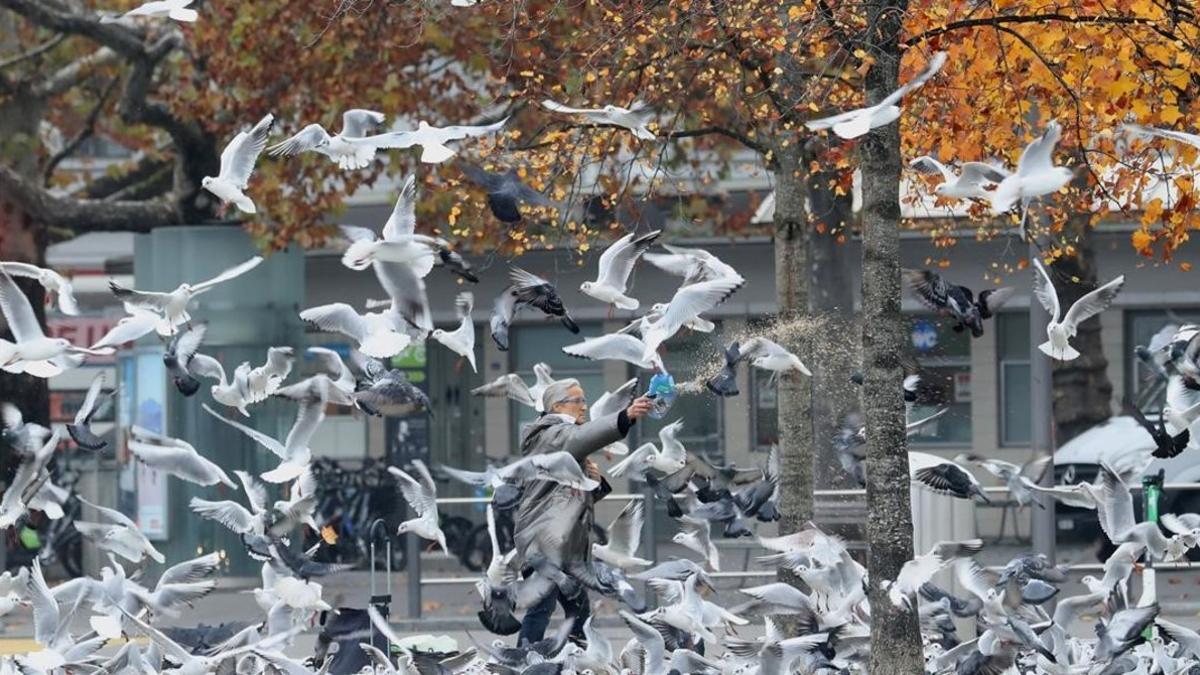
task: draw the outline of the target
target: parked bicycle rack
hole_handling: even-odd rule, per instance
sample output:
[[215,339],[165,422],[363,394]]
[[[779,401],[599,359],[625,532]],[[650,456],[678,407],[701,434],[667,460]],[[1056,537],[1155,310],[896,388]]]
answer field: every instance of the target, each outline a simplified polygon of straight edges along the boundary
[[[474,584],[479,577],[439,577],[423,579],[421,573],[418,537],[408,537],[408,562],[409,618],[421,618],[420,592],[423,585],[437,586]],[[776,578],[776,573],[772,571],[728,571],[708,573],[713,578]],[[653,516],[648,515],[644,520],[643,540],[649,548],[649,560],[658,560]],[[814,497],[846,497],[865,496],[867,490],[860,488],[828,490],[814,490]],[[490,497],[437,498],[437,504],[469,504],[490,502]],[[639,500],[653,502],[653,495],[648,491],[642,494],[613,494],[606,496],[606,500],[628,501]],[[1160,571],[1194,569],[1198,566],[1188,562],[1157,563],[1153,566]],[[1071,572],[1091,572],[1104,570],[1101,563],[1078,563],[1065,566]],[[1163,491],[1179,491],[1200,490],[1200,483],[1169,483],[1162,486]],[[985,486],[984,492],[990,494],[1005,494],[1009,492],[1007,486]],[[1142,491],[1141,482],[1129,486],[1130,491]]]

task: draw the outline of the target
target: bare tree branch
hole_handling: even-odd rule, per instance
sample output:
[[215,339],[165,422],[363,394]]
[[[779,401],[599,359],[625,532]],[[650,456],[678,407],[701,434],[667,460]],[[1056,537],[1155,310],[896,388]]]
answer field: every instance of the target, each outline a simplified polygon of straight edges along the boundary
[[62,33],[86,37],[127,57],[136,57],[145,53],[145,44],[140,34],[129,28],[116,23],[101,23],[98,16],[81,14],[67,9],[54,0],[0,0],[0,6],[9,9],[43,28]]
[[70,89],[93,75],[96,70],[104,66],[117,62],[120,56],[117,52],[106,47],[101,48],[86,55],[59,69],[34,85],[31,91],[32,95],[41,98],[48,98],[59,94]]
[[0,164],[0,193],[11,199],[35,221],[71,228],[77,232],[121,230],[128,231],[146,231],[154,227],[180,222],[174,203],[165,200],[143,201],[106,201],[56,196],[29,181],[11,168]]
[[0,70],[4,70],[28,60],[35,58],[49,51],[66,39],[67,35],[63,33],[59,33],[48,41],[21,54],[16,55],[7,59],[0,61]]
[[80,131],[61,149],[49,159],[43,171],[43,184],[47,187],[57,167],[62,161],[75,153],[85,140],[93,136],[95,129],[96,123],[110,96],[116,87],[118,80],[114,77],[105,87],[94,106],[89,113]]
[[1001,26],[1007,24],[1062,22],[1077,24],[1110,24],[1145,25],[1169,40],[1179,40],[1179,37],[1163,29],[1154,21],[1148,18],[1129,16],[1091,15],[1070,15],[1054,13],[1044,13],[1027,15],[1008,15],[974,18],[951,22],[945,25],[916,35],[905,40],[902,44],[908,48],[949,32],[983,26]]
[[164,171],[169,172],[173,165],[173,160],[150,156],[144,156],[122,173],[111,175],[106,174],[100,176],[84,185],[77,195],[72,196],[98,200],[102,199],[111,200],[116,195],[124,193],[131,186],[141,183]]

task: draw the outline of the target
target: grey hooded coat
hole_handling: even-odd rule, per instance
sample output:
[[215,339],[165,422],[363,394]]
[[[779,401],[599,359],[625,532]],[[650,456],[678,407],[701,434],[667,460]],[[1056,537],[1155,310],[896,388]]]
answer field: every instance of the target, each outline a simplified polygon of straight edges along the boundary
[[[539,480],[527,483],[515,518],[514,539],[519,558],[526,561],[531,555],[539,553],[556,565],[578,560],[591,561],[591,532],[594,519],[594,503],[612,490],[604,480],[596,490],[585,492],[556,482]],[[577,425],[572,417],[559,414],[546,414],[529,424],[523,431],[521,447],[523,455],[564,451],[571,453],[582,466],[589,455],[622,438],[628,433],[631,424],[624,411]]]

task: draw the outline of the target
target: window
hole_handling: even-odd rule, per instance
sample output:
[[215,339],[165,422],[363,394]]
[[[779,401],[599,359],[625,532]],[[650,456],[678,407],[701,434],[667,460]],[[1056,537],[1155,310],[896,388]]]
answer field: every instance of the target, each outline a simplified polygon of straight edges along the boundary
[[924,426],[910,437],[910,444],[971,445],[971,418],[970,331],[953,331],[954,321],[926,315],[916,315],[909,318],[910,338],[922,381],[917,400],[908,416],[911,422],[934,414],[945,407],[949,410],[942,417]]
[[[593,401],[605,392],[602,362],[576,358],[562,352],[562,347],[579,342],[584,338],[602,335],[603,329],[601,323],[580,323],[580,334],[573,334],[556,321],[543,325],[517,325],[510,329],[513,370],[531,386],[536,380],[533,371],[534,364],[543,362],[550,366],[554,379],[574,378],[579,380],[589,400]],[[513,454],[519,455],[521,431],[525,425],[534,420],[539,414],[531,408],[514,402],[512,406],[513,433],[514,437]]]
[[1125,351],[1125,370],[1126,374],[1125,393],[1131,401],[1139,401],[1144,410],[1152,410],[1157,413],[1162,404],[1162,395],[1166,392],[1161,382],[1157,383],[1152,371],[1139,360],[1133,352],[1136,345],[1149,346],[1154,335],[1168,325],[1180,325],[1200,322],[1200,310],[1194,309],[1185,310],[1131,310],[1125,312],[1125,336],[1128,347]]
[[777,386],[769,372],[751,368],[752,392],[752,433],[753,441],[752,450],[760,452],[769,452],[772,446],[778,443],[779,431],[777,412]]
[[[664,418],[660,420],[647,417],[634,426],[637,442],[658,442],[658,431],[664,426],[680,419],[685,421],[677,438],[690,450],[698,453],[714,462],[724,462],[722,411],[724,400],[705,391],[698,394],[687,394],[679,396]],[[682,330],[664,344],[661,353],[665,365],[677,384],[692,381],[702,374],[706,375],[723,363],[720,326],[718,325],[711,334]],[[631,371],[630,377],[638,375],[642,383],[649,383],[649,373]]]
[[998,369],[1000,408],[1000,445],[1025,445],[1030,443],[1031,437],[1030,406],[1030,322],[1028,313],[1009,312],[998,315],[995,320],[995,329],[997,333]]

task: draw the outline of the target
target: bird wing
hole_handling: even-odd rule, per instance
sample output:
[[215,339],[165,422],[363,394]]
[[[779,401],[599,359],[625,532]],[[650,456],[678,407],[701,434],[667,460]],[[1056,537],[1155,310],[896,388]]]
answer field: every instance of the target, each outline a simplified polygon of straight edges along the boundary
[[1160,523],[1170,531],[1175,534],[1187,534],[1194,529],[1190,527],[1176,514],[1168,513],[1160,516]]
[[1033,263],[1036,271],[1034,279],[1034,294],[1045,309],[1050,313],[1052,322],[1059,322],[1061,309],[1056,291],[1046,269],[1038,258],[1034,256]]
[[513,266],[510,270],[510,281],[519,289],[526,289],[546,285],[551,285],[549,281],[541,277],[531,273],[521,268]]
[[925,155],[915,158],[909,162],[909,166],[920,173],[929,174],[940,174],[945,182],[953,182],[955,179],[953,172],[941,162],[929,155]]
[[248,501],[255,512],[261,512],[266,510],[267,500],[267,494],[265,486],[258,482],[248,472],[240,470],[233,471],[242,485],[246,493]]
[[190,328],[186,327],[176,333],[172,340],[171,350],[175,355],[177,362],[186,368],[196,354],[206,335],[208,326],[207,322],[195,322]]
[[246,188],[257,159],[259,155],[265,147],[274,122],[274,116],[268,113],[251,130],[239,132],[221,153],[219,176],[242,189]]
[[207,403],[203,403],[202,408],[212,416],[234,428],[244,433],[263,447],[275,454],[282,459],[288,459],[287,453],[283,445],[279,443],[276,439],[266,434],[234,420],[229,419],[221,415],[210,408]]
[[1125,276],[1121,275],[1104,285],[1088,293],[1075,302],[1067,312],[1062,322],[1065,325],[1077,326],[1084,321],[1102,312],[1108,308],[1122,289],[1125,282]]
[[351,109],[344,112],[342,116],[342,125],[339,135],[345,138],[363,138],[377,126],[383,123],[387,117],[382,113],[364,109]]
[[959,179],[960,183],[975,185],[987,183],[998,183],[1011,174],[1004,166],[982,162],[966,162],[962,165]]
[[499,189],[503,183],[503,178],[500,174],[492,173],[472,164],[465,162],[458,162],[459,167],[467,178],[489,192],[493,192]]
[[436,500],[435,496],[423,488],[421,483],[399,468],[393,467],[388,467],[388,472],[400,479],[399,487],[405,499],[419,516],[432,512],[436,512]]
[[253,526],[254,518],[253,514],[243,506],[231,500],[213,501],[193,497],[189,503],[189,508],[200,517],[215,521],[232,531],[239,534],[250,532]]
[[510,118],[506,117],[494,123],[482,125],[456,125],[438,128],[434,128],[434,132],[441,141],[456,140],[471,137],[477,137],[501,130],[508,122]]
[[213,552],[177,564],[165,570],[157,583],[156,588],[160,588],[172,584],[185,584],[197,582],[209,576],[216,571],[221,562],[220,553]]
[[8,323],[16,343],[43,338],[44,334],[29,301],[8,273],[0,269],[0,309]]
[[160,316],[154,312],[139,308],[132,303],[126,302],[126,309],[130,311],[130,315],[123,318],[94,344],[89,348],[94,349],[102,349],[106,347],[115,347],[140,338],[154,330],[160,321]]
[[414,326],[427,333],[433,331],[433,327],[425,281],[408,264],[376,261],[373,265],[377,278],[391,299],[393,310]]
[[628,279],[634,268],[639,257],[644,254],[661,234],[661,230],[656,230],[647,234],[635,237],[632,232],[620,238],[606,249],[600,257],[598,282],[616,289],[620,292],[624,293],[627,287]]
[[621,476],[632,467],[635,471],[639,471],[645,467],[649,457],[657,452],[656,446],[652,443],[645,443],[637,448],[621,461],[611,467],[609,471],[613,476]]
[[309,347],[306,351],[311,354],[316,363],[315,364],[316,372],[323,373],[335,380],[341,377],[346,368],[344,363],[338,353],[330,349],[322,347]]
[[590,407],[589,416],[593,420],[617,413],[626,408],[633,398],[638,379],[634,378],[629,380],[613,392],[606,392],[597,399]]
[[634,556],[639,548],[644,518],[644,507],[642,501],[630,501],[611,523],[607,529],[609,536],[608,540],[610,548],[626,556]]
[[441,465],[439,469],[449,477],[465,484],[483,487],[488,485],[488,474],[484,472],[477,472],[460,469],[446,465]]
[[78,409],[74,419],[74,424],[79,425],[86,424],[94,412],[99,395],[105,384],[105,372],[101,371],[92,381],[83,402]]
[[902,274],[906,284],[911,290],[918,301],[929,309],[940,312],[945,312],[949,292],[947,283],[938,273],[928,270],[917,270],[905,269]]
[[551,111],[566,114],[576,114],[605,117],[606,113],[600,109],[586,109],[574,108],[561,104],[549,99],[545,99],[540,104],[545,108]]
[[31,568],[31,572],[28,576],[28,598],[32,606],[34,617],[34,637],[36,641],[48,647],[54,642],[59,626],[60,613],[58,605],[45,580],[41,567],[40,561],[35,556]]
[[1128,487],[1119,476],[1106,462],[1102,462],[1099,477],[1099,485],[1103,499],[1098,500],[1099,522],[1109,538],[1115,542],[1118,537],[1135,526],[1137,522],[1134,512],[1132,496]]
[[457,318],[467,323],[471,322],[471,315],[474,305],[474,294],[469,291],[465,291],[458,294],[455,299],[455,309]]
[[662,664],[665,658],[665,642],[659,631],[626,610],[620,610],[619,615],[632,632],[635,638],[645,651],[646,664]]
[[1190,145],[1200,149],[1200,135],[1191,134],[1168,129],[1164,129],[1131,124],[1127,124],[1122,128],[1144,134],[1168,139]]
[[1018,163],[1017,174],[1026,175],[1052,170],[1053,166],[1053,152],[1061,137],[1061,127],[1057,122],[1052,120],[1048,124],[1043,134],[1038,138],[1030,142],[1026,147]]
[[385,240],[395,240],[400,237],[413,235],[415,231],[416,221],[415,209],[416,205],[416,195],[415,174],[411,174],[406,177],[399,193],[392,212],[382,230],[382,235]]
[[313,436],[325,418],[326,397],[322,396],[317,397],[307,397],[299,402],[297,409],[297,416],[285,439],[286,459],[307,448]]
[[921,87],[941,69],[947,59],[947,52],[937,52],[931,58],[925,69],[915,77],[907,82],[882,100],[873,107],[882,109],[897,103],[907,94]]
[[136,530],[137,526],[132,520],[119,511],[109,508],[96,505],[89,502],[78,496],[79,501],[83,504],[93,509],[106,518],[113,522]]
[[310,308],[303,311],[299,315],[301,319],[315,325],[322,330],[344,334],[360,343],[365,340],[369,332],[369,327],[361,315],[352,306],[339,302]]
[[591,338],[586,338],[581,342],[563,347],[562,351],[568,355],[591,360],[619,360],[640,363],[646,347],[642,340],[627,334],[607,334],[602,336]]
[[221,363],[214,358],[205,354],[197,353],[192,357],[187,369],[193,374],[198,376],[216,380],[224,385],[226,378],[226,374]]
[[297,133],[281,142],[269,147],[266,152],[273,156],[291,156],[303,152],[312,150],[329,141],[330,137],[326,130],[319,124],[314,123],[306,126]]
[[255,256],[240,264],[225,270],[209,280],[192,285],[193,291],[197,292],[209,289],[219,284],[233,279],[253,269],[263,262],[264,259],[260,256]]
[[744,280],[740,278],[721,278],[694,284],[679,288],[665,310],[662,318],[656,323],[665,326],[671,335],[688,321],[716,307],[744,284]]
[[646,253],[643,257],[648,262],[663,271],[676,276],[687,278],[696,265],[695,261],[688,256],[682,254],[666,253]]

